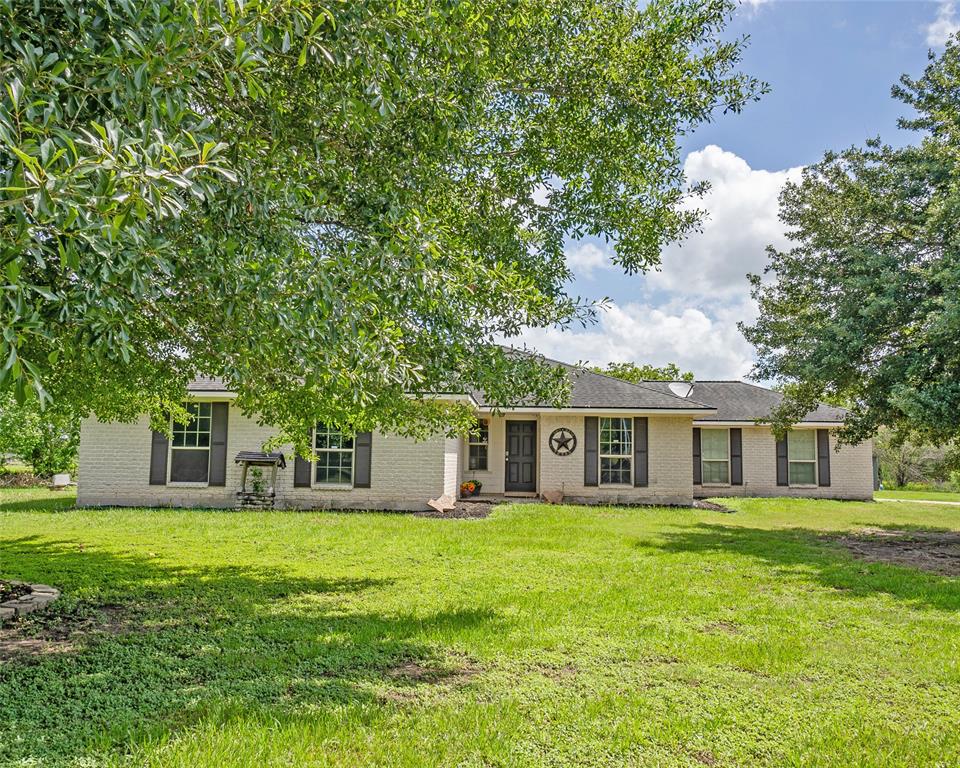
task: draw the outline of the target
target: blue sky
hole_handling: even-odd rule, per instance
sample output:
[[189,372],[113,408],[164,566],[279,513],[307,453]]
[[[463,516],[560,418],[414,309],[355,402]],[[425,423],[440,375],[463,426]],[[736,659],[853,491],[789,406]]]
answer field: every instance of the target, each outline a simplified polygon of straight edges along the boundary
[[783,229],[777,218],[777,195],[785,180],[797,178],[803,166],[818,160],[826,149],[841,149],[878,134],[889,143],[903,144],[912,138],[895,126],[905,107],[890,97],[890,89],[903,72],[918,76],[926,65],[928,50],[941,51],[946,36],[960,29],[960,7],[941,2],[815,2],[768,0],[740,5],[727,29],[728,36],[751,36],[741,69],[771,84],[771,93],[739,115],[722,115],[684,140],[687,178],[710,181],[713,190],[696,206],[708,210],[703,232],[664,250],[662,271],[628,278],[609,263],[607,247],[597,240],[569,244],[567,255],[576,276],[572,292],[589,299],[611,298],[611,305],[594,326],[569,330],[529,330],[520,341],[553,358],[598,363],[629,360],[659,364],[675,361],[701,378],[742,378],[749,373],[754,352],[735,328],[737,320],[753,320],[756,310],[749,296],[745,273],[763,270],[766,244],[784,245]]

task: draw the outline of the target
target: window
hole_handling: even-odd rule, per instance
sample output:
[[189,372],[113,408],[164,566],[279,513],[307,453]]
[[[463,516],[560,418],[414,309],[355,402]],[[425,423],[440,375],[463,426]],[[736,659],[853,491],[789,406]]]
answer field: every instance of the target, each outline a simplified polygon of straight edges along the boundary
[[318,424],[315,431],[315,450],[317,457],[315,465],[315,483],[323,484],[353,485],[354,438],[345,435],[339,430],[334,427],[329,427],[323,424]]
[[633,451],[632,434],[632,418],[600,418],[599,440],[600,484],[631,484]]
[[702,484],[728,484],[730,480],[729,465],[729,433],[728,429],[705,428],[701,430],[701,454]]
[[191,417],[188,423],[173,422],[172,434],[170,470],[170,482],[208,483],[211,434],[212,403],[186,403],[185,408]]
[[816,474],[816,430],[791,430],[787,435],[789,464],[788,473],[788,481],[790,485],[815,485],[817,481]]
[[469,434],[468,441],[468,464],[469,470],[488,470],[488,457],[489,435],[488,421],[485,419],[479,419],[477,425],[477,432]]

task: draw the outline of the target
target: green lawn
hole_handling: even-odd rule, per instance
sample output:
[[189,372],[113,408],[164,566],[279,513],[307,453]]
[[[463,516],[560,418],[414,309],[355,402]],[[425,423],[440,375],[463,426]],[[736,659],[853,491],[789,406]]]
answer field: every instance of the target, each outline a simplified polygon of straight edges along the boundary
[[934,490],[884,490],[875,492],[874,496],[877,500],[890,499],[925,500],[952,501],[960,501],[960,493]]
[[855,559],[836,541],[840,533],[863,527],[960,530],[960,510],[932,505],[755,500],[729,501],[736,514],[692,510],[501,506],[485,520],[437,520],[402,515],[69,509],[72,499],[45,491],[0,491],[0,576],[47,582],[65,590],[61,600],[0,640],[33,644],[0,663],[0,765],[278,766],[955,766],[960,759],[960,578]]

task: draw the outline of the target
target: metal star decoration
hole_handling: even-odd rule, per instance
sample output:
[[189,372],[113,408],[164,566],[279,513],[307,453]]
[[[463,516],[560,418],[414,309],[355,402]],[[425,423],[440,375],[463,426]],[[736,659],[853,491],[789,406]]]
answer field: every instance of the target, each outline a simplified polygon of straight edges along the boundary
[[573,432],[567,428],[561,427],[553,431],[549,438],[549,444],[553,453],[559,456],[566,456],[573,453],[577,444],[577,439]]

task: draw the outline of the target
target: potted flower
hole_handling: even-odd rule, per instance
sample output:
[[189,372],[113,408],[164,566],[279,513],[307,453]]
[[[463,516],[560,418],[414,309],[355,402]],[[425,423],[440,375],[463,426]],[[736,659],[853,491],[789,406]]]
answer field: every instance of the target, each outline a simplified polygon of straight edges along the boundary
[[462,483],[460,487],[460,494],[462,498],[470,497],[479,493],[482,483],[475,480],[469,480]]

